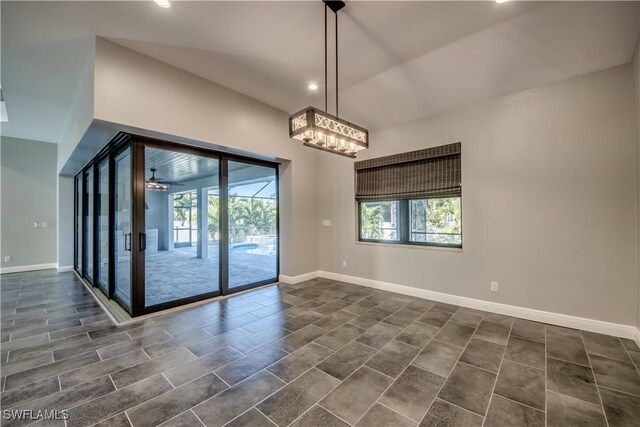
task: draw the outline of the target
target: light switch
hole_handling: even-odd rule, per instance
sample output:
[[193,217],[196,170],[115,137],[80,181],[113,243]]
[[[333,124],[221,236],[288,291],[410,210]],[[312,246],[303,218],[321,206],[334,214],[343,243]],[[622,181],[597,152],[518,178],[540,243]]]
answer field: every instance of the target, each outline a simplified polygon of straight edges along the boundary
[[330,220],[323,220],[322,223],[323,226],[326,227],[331,227],[332,225],[332,221]]

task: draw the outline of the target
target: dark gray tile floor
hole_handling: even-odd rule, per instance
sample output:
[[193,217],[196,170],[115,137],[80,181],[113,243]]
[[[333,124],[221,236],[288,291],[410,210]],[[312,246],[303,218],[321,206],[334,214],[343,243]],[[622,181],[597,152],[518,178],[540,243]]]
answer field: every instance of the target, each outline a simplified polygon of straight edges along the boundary
[[[81,426],[289,426],[640,426],[640,349],[633,341],[517,319],[323,279],[292,285],[278,284],[120,327],[114,326],[73,273],[42,272],[1,275],[1,408],[12,410],[69,410],[69,420],[52,425]],[[1,423],[8,426],[29,424],[31,420],[13,419]]]

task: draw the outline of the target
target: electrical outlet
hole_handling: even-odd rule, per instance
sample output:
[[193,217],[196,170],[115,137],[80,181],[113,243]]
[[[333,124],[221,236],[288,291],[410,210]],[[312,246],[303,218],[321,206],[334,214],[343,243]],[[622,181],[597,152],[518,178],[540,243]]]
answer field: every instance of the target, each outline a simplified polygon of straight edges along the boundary
[[343,268],[347,268],[347,264],[348,265],[346,260],[343,260],[342,262],[342,266]]
[[490,290],[493,292],[497,292],[499,291],[499,287],[498,282],[491,282],[490,286]]
[[4,258],[4,262],[6,263],[11,262],[11,256],[5,256]]
[[323,220],[322,221],[322,225],[325,227],[331,227],[332,225],[332,221],[330,220],[325,220],[327,219]]

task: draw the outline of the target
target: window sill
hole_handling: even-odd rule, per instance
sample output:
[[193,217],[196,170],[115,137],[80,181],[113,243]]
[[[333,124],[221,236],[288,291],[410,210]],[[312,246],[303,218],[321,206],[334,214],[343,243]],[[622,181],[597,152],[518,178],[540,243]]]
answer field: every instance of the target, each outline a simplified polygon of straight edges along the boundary
[[462,253],[464,248],[441,246],[423,245],[411,244],[393,243],[371,242],[356,240],[355,245],[378,246],[386,247],[405,248],[423,250],[432,250],[450,252],[457,252]]

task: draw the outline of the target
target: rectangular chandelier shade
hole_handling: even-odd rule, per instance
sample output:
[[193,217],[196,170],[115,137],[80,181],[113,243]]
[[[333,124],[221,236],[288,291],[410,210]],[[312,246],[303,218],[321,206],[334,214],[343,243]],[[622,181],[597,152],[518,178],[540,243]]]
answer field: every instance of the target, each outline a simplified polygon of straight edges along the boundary
[[368,130],[336,117],[326,112],[311,106],[289,116],[289,137],[299,140],[306,146],[341,155],[351,158],[355,158],[357,152],[368,148],[369,142]]

